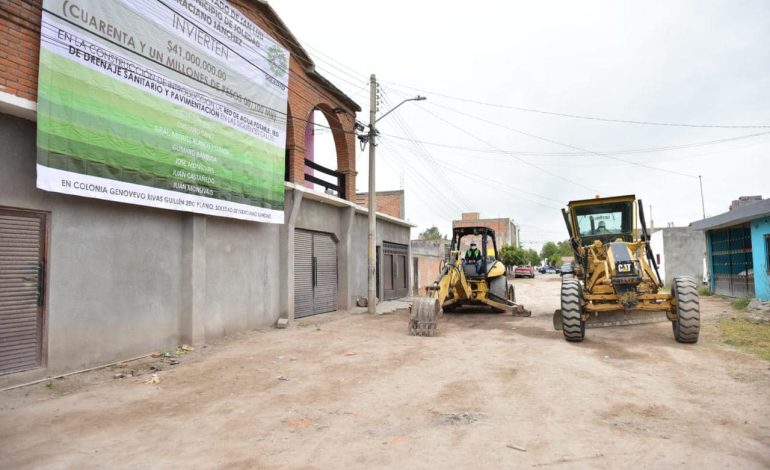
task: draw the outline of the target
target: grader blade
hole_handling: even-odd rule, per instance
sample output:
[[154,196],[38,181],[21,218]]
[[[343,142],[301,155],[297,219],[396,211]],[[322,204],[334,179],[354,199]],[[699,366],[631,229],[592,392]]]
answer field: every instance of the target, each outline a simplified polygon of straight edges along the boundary
[[[634,310],[622,311],[603,313],[598,315],[591,315],[585,323],[585,328],[597,328],[656,323],[669,321],[665,312]],[[560,309],[554,312],[553,319],[554,330],[562,330],[562,313]]]

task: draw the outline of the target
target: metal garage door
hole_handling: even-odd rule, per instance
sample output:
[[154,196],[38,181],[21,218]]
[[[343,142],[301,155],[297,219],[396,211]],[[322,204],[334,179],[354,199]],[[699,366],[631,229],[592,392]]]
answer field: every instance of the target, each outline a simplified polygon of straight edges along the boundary
[[405,297],[408,293],[408,272],[407,257],[408,247],[404,245],[387,242],[383,242],[383,279],[384,299],[387,300]]
[[41,365],[42,348],[44,253],[45,216],[43,214],[0,209],[0,374],[29,369]]
[[295,236],[295,318],[303,317],[337,310],[338,286],[337,259],[337,245],[330,234],[319,233],[297,230]]
[[750,227],[747,223],[723,229],[709,231],[709,240],[711,247],[712,267],[715,293],[733,297],[751,297],[755,295],[754,288],[753,255],[752,251]]

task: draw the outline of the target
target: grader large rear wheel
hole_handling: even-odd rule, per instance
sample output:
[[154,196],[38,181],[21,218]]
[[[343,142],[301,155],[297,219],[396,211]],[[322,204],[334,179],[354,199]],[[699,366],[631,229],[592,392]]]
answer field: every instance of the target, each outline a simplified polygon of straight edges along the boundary
[[423,298],[419,299],[412,305],[408,331],[409,335],[416,336],[435,336],[438,332],[437,325],[442,313],[441,306],[438,299],[432,297],[430,298]]
[[563,279],[561,286],[561,304],[562,326],[563,335],[567,341],[575,342],[579,342],[583,340],[585,336],[585,323],[581,318],[581,288],[577,279]]
[[676,301],[676,308],[677,320],[672,322],[672,326],[675,339],[681,343],[694,343],[698,342],[700,324],[699,301],[695,280],[689,277],[683,276],[674,278],[671,291]]

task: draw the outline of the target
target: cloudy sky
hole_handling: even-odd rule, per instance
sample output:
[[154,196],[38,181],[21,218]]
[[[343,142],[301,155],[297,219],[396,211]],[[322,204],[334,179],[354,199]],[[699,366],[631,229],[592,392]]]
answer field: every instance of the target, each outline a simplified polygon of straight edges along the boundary
[[[524,244],[536,248],[546,241],[567,238],[559,210],[568,200],[633,193],[643,199],[656,225],[685,225],[702,217],[698,175],[702,175],[706,216],[723,212],[738,195],[770,195],[770,11],[769,1],[569,1],[379,2],[271,0],[271,4],[315,60],[318,70],[365,108],[357,119],[368,122],[368,75],[375,72],[382,88],[380,114],[407,97],[424,94],[429,100],[405,104],[378,124],[383,139],[377,149],[377,190],[405,188],[407,219],[419,226],[412,236],[434,223],[446,234],[461,211],[478,211],[485,217],[511,217],[520,225]],[[324,132],[318,132],[318,161],[333,166],[334,156]],[[367,191],[368,154],[360,151],[357,158],[358,190]],[[668,124],[672,125],[639,124],[612,120]]]

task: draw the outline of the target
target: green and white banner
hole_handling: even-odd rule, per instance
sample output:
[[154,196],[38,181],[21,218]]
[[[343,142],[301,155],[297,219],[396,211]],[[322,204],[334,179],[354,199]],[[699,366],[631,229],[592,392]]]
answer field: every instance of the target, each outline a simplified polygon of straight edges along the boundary
[[37,187],[49,191],[142,205],[272,223],[283,223],[286,120],[289,52],[225,0],[44,0],[42,16],[37,125]]

